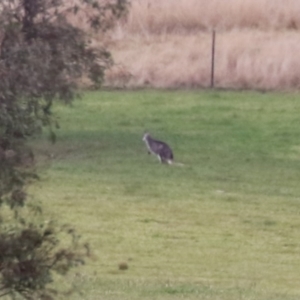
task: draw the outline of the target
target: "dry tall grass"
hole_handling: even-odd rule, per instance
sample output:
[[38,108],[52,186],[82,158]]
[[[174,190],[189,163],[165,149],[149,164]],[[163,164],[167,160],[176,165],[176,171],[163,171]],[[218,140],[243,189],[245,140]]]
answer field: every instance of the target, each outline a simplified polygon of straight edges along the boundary
[[211,50],[211,31],[214,27],[217,31],[216,58],[216,86],[221,87],[273,89],[298,89],[300,85],[300,0],[209,0],[132,0],[129,16],[126,21],[121,22],[111,34],[110,48],[115,58],[116,66],[107,73],[107,85],[114,86],[142,87],[146,86],[161,87],[209,87]]
[[222,30],[226,30],[234,28],[246,28],[277,29],[300,29],[300,0],[294,0],[208,0],[132,0],[131,10],[127,24],[127,28],[130,32],[135,33],[145,32],[149,33],[161,33],[179,31],[177,30],[191,31],[215,28]]

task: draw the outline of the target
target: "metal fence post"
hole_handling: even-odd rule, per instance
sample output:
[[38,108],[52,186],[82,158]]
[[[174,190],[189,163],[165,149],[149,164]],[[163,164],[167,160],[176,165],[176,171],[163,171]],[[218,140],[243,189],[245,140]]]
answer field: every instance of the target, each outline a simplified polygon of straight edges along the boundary
[[215,65],[215,46],[216,34],[215,30],[213,30],[212,35],[212,48],[211,65],[211,88],[214,88],[214,81]]

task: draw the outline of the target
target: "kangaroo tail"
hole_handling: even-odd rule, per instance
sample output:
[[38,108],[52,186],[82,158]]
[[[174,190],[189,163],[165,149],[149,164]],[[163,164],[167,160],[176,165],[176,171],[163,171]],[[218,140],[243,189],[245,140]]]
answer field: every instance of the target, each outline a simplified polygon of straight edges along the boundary
[[183,167],[184,165],[185,167],[185,164],[178,162],[174,162],[173,160],[172,165]]

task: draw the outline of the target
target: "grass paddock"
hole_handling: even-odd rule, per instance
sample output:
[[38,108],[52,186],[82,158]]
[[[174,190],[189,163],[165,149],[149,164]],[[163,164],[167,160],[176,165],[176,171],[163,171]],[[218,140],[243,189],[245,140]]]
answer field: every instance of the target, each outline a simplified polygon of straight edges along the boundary
[[[70,107],[58,106],[54,109],[61,120],[57,143],[52,146],[44,136],[33,141],[40,164],[41,180],[33,185],[30,190],[31,194],[42,203],[46,213],[74,226],[91,245],[93,257],[74,276],[76,287],[84,293],[71,299],[203,299],[284,299],[299,299],[300,255],[300,173],[300,103],[297,94],[274,94],[249,92],[199,91],[122,91],[88,92]],[[160,165],[156,157],[148,155],[142,137],[144,130],[150,131],[154,137],[166,141],[173,149],[176,161],[184,163],[184,167]],[[128,266],[127,270],[120,270],[120,264]]]

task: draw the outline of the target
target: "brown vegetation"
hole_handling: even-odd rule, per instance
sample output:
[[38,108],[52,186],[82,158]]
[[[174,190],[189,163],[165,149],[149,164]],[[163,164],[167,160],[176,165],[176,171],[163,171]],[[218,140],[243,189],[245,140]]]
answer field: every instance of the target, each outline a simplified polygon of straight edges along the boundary
[[300,41],[299,37],[300,23],[300,2],[296,0],[230,0],[226,1],[218,0],[207,1],[203,0],[132,0],[130,11],[127,19],[122,21],[110,34],[110,48],[113,54],[116,64],[107,74],[106,84],[110,86],[141,87],[149,86],[166,88],[173,87],[208,87],[210,80],[211,39],[211,30],[215,28],[217,32],[216,51],[216,67],[215,74],[217,87],[230,88],[289,89],[298,89],[300,85]]

